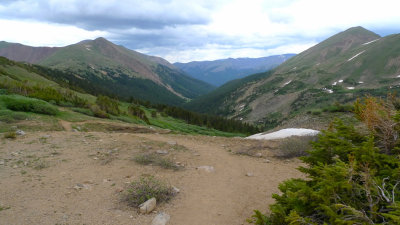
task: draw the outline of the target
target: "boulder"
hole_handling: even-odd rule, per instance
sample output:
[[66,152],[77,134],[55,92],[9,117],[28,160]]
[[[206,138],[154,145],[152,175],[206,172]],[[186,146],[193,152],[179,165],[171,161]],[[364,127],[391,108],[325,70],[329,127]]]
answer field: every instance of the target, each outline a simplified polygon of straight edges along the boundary
[[139,206],[140,213],[147,214],[145,213],[149,213],[155,209],[156,205],[156,197],[155,199],[154,197],[150,199],[140,205]]
[[17,135],[24,136],[26,133],[25,132],[21,130],[17,130],[16,133]]
[[155,218],[152,221],[151,225],[166,225],[170,219],[170,215],[167,214],[163,212],[162,212],[158,214],[157,214]]

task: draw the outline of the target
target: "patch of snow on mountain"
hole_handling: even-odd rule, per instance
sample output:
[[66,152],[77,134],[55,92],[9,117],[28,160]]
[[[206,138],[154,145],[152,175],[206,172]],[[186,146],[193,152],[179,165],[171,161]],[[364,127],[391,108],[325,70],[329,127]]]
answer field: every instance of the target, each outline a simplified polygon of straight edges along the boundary
[[335,82],[332,84],[333,86],[337,85],[337,82]]
[[287,138],[293,136],[314,136],[321,132],[319,131],[310,129],[298,128],[286,128],[288,129],[283,129],[275,132],[269,133],[260,133],[252,135],[248,137],[245,138],[247,139],[268,140]]
[[400,75],[397,75],[397,78],[400,78]]
[[352,90],[356,88],[353,87],[347,87],[347,89]]
[[360,84],[361,84],[365,83],[362,81],[357,82]]
[[373,40],[369,42],[364,43],[361,45],[367,45],[374,42],[379,40],[379,38],[374,40]]
[[365,52],[365,50],[361,52],[348,59],[347,61],[350,61],[360,55]]
[[289,81],[283,84],[283,87],[291,83],[292,81],[293,80],[289,80]]
[[343,81],[344,80],[339,80],[338,83],[342,83]]

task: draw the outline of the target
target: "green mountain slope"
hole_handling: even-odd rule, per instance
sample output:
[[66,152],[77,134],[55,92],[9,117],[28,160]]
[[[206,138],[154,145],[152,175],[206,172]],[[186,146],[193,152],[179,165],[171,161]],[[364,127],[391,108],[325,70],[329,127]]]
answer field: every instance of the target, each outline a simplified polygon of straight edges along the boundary
[[14,60],[35,63],[48,67],[65,71],[91,83],[99,89],[106,89],[114,95],[123,98],[127,98],[132,97],[155,102],[177,105],[184,103],[188,99],[194,98],[208,92],[213,89],[213,86],[201,81],[191,78],[176,68],[165,60],[161,58],[145,55],[114,44],[103,38],[98,38],[94,40],[88,40],[64,47],[60,48],[49,48],[43,47],[39,48],[2,42],[0,46],[0,55],[7,57]]
[[[381,37],[361,27],[355,27],[333,36],[311,48],[293,57],[282,64],[270,75],[257,80],[257,82],[243,80],[235,82],[241,83],[230,89],[217,89],[207,95],[215,97],[208,101],[204,98],[200,98],[189,103],[187,107],[194,110],[205,109],[210,112],[261,124],[267,124],[272,120],[276,122],[315,110],[320,110],[336,102],[343,104],[351,102],[357,98],[367,94],[383,96],[390,90],[398,90],[400,82],[400,40],[399,34]],[[212,104],[208,107],[209,102],[219,102],[219,105]]]

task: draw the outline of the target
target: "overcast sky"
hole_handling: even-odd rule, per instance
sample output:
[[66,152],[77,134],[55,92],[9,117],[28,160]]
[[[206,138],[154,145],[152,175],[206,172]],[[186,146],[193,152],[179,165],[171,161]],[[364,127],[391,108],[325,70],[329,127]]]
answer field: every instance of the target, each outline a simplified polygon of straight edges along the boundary
[[76,43],[82,40],[104,37],[113,42],[143,53],[162,57],[171,62],[185,62],[197,60],[212,60],[231,57],[258,57],[288,53],[298,53],[334,34],[354,26],[362,26],[381,35],[400,33],[400,0],[394,0],[201,0],[46,0],[0,0],[0,40],[35,46],[63,46]]

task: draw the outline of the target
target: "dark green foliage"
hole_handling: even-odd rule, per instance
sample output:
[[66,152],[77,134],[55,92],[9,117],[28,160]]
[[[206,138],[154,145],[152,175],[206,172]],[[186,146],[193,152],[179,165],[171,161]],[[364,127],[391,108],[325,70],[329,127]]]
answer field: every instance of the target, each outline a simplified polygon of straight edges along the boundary
[[157,179],[152,176],[142,177],[138,180],[131,183],[128,188],[123,198],[126,203],[131,206],[137,207],[141,204],[154,197],[158,203],[162,202],[166,202],[170,200],[174,195],[173,189],[163,182]]
[[31,112],[35,113],[51,115],[55,115],[58,113],[58,109],[50,104],[46,102],[40,100],[19,96],[21,97],[13,96],[4,96],[0,99],[5,103],[5,106],[9,109],[14,111]]
[[119,104],[118,100],[112,99],[106,96],[99,95],[96,100],[96,104],[98,105],[101,110],[107,113],[114,115],[119,115],[120,113]]
[[96,105],[92,105],[89,107],[91,112],[95,117],[104,118],[109,118],[110,116],[97,105],[95,104]]
[[148,124],[150,123],[144,111],[144,110],[141,109],[139,105],[132,103],[128,108],[128,110],[129,114],[135,116],[144,121]]
[[[336,120],[331,127],[320,135],[318,141],[313,143],[313,149],[309,151],[309,155],[301,159],[308,165],[299,169],[307,175],[307,179],[292,179],[284,182],[279,187],[282,195],[274,194],[276,203],[270,206],[271,213],[268,217],[257,211],[253,218],[253,224],[274,224],[278,225],[295,224],[400,224],[400,162],[397,155],[383,154],[392,151],[388,151],[382,147],[379,133],[369,133],[361,132],[349,124],[344,124],[341,120]],[[361,109],[367,117],[363,118],[363,122],[382,123],[381,127],[387,123],[382,120],[367,120],[373,118],[381,117],[385,115],[371,113],[381,108],[376,107],[381,103],[376,103]],[[398,141],[392,149],[397,149],[400,144]],[[388,106],[380,105],[389,110]],[[395,128],[398,135],[400,130]],[[396,120],[395,116],[392,120]]]

